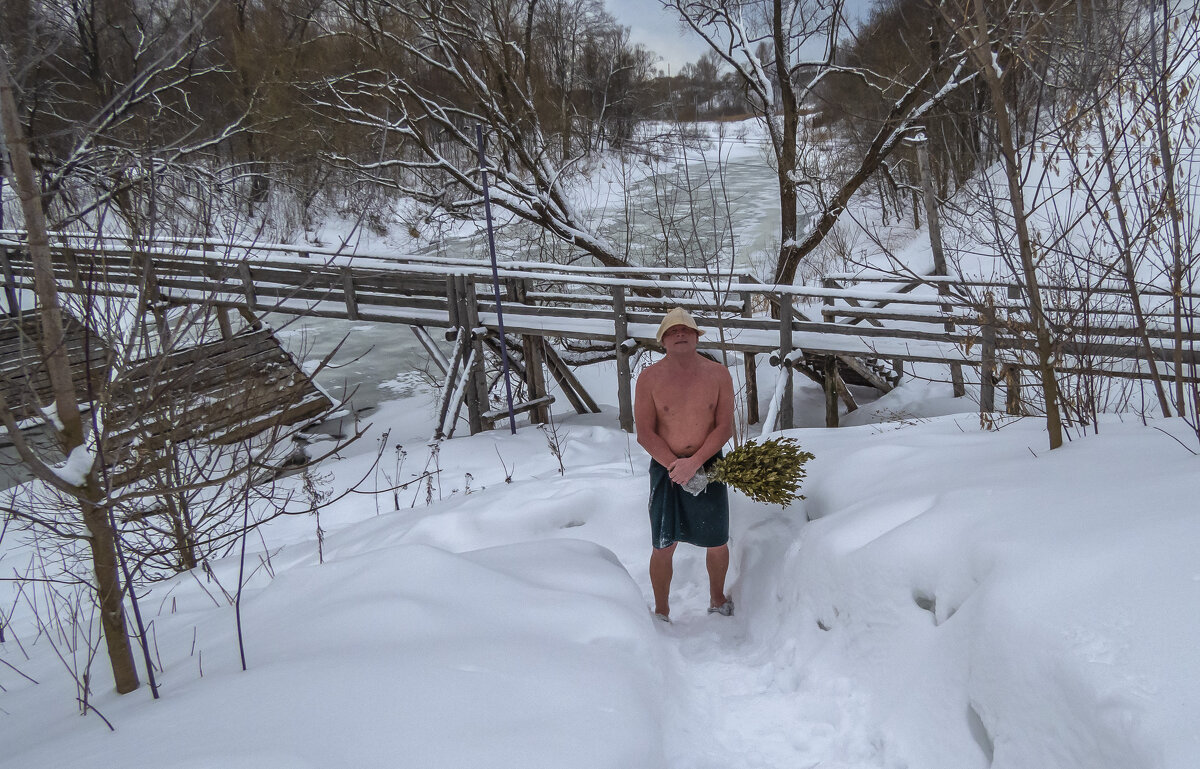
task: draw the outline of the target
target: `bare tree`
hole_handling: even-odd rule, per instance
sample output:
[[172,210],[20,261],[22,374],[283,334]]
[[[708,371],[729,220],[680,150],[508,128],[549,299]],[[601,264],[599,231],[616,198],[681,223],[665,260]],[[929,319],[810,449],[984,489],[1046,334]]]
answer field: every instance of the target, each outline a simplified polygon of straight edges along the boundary
[[[905,133],[920,126],[928,112],[973,77],[959,48],[947,47],[938,52],[938,59],[900,84],[866,70],[842,66],[838,59],[839,38],[848,30],[842,2],[769,0],[662,0],[736,73],[746,89],[749,104],[768,129],[777,177],[781,218],[780,247],[773,278],[779,283],[793,283],[798,265],[831,231],[853,196],[898,146]],[[805,232],[799,232],[800,189],[807,183],[801,161],[805,143],[814,139],[805,129],[804,118],[820,85],[835,78],[848,78],[865,83],[887,104],[884,116],[862,154],[847,176],[837,181],[829,194],[816,195],[813,219]]]
[[[1007,186],[1020,269],[1036,340],[1038,365],[1045,406],[1050,449],[1060,447],[1063,441],[1057,378],[1055,374],[1055,354],[1049,321],[1044,307],[1035,242],[1029,228],[1030,211],[1026,201],[1024,166],[1020,155],[1029,145],[1018,135],[1020,118],[1009,96],[1009,90],[1021,63],[1044,74],[1044,60],[1035,59],[1037,42],[1046,38],[1048,14],[1035,3],[1013,2],[1000,9],[992,8],[982,0],[972,0],[968,3],[951,0],[941,6],[943,13],[969,53],[990,97],[997,147],[1001,155]],[[994,23],[994,13],[1000,13],[1005,21],[1004,26]],[[1046,90],[1038,90],[1039,97],[1048,98]]]
[[1151,3],[1147,65],[1149,104],[1153,120],[1151,133],[1156,142],[1161,175],[1152,188],[1159,203],[1157,209],[1165,220],[1163,236],[1160,241],[1161,260],[1170,280],[1172,325],[1175,337],[1173,364],[1175,374],[1174,401],[1178,413],[1190,417],[1194,429],[1200,434],[1199,398],[1194,383],[1189,392],[1185,383],[1186,370],[1183,363],[1184,333],[1194,331],[1194,298],[1189,298],[1200,257],[1197,247],[1200,243],[1200,226],[1193,213],[1196,196],[1196,179],[1185,176],[1185,169],[1195,165],[1180,161],[1180,143],[1195,151],[1194,124],[1200,109],[1195,93],[1195,87],[1200,68],[1196,55],[1200,42],[1200,22],[1194,7],[1170,0]]
[[[197,68],[191,65],[198,46],[185,44],[199,20],[185,18],[182,31],[124,28],[140,45],[129,72],[97,68],[103,98],[94,114],[86,114],[87,102],[56,101],[53,116],[36,118],[41,102],[27,97],[25,114],[32,125],[52,126],[51,136],[39,135],[38,169],[6,56],[0,55],[0,111],[12,185],[20,199],[36,298],[33,308],[7,307],[30,359],[19,375],[30,386],[12,401],[0,392],[0,419],[23,464],[42,486],[6,510],[6,517],[53,540],[86,545],[90,576],[117,691],[124,694],[140,686],[124,604],[130,601],[153,686],[153,672],[132,586],[168,568],[186,568],[244,535],[248,527],[289,511],[290,496],[267,492],[281,462],[296,449],[290,440],[298,414],[283,383],[267,388],[285,396],[281,410],[270,413],[271,404],[244,404],[269,411],[250,422],[213,404],[232,397],[239,383],[222,381],[226,369],[199,351],[218,324],[215,293],[190,297],[200,312],[177,311],[159,289],[146,244],[172,213],[187,211],[204,235],[223,197],[205,154],[227,138],[236,125],[203,137],[194,122],[174,121],[175,132],[159,126],[181,116],[170,107]],[[64,257],[52,256],[45,205],[59,205],[58,224],[86,223],[94,233],[71,239]],[[24,437],[23,419],[44,419],[57,442],[57,451],[47,452]],[[245,497],[247,485],[263,501],[254,517],[234,516],[232,496]],[[115,257],[108,251],[103,233],[119,218],[128,247]],[[217,270],[241,258],[237,253],[211,259]],[[26,318],[36,318],[38,329],[23,327]],[[44,377],[48,387],[33,386]]]
[[[573,199],[571,182],[585,159],[587,147],[572,139],[595,134],[575,128],[581,106],[575,94],[581,55],[574,40],[549,40],[569,17],[573,4],[489,0],[479,3],[456,0],[387,0],[369,3],[341,0],[345,22],[336,31],[353,39],[357,65],[341,76],[327,79],[325,91],[316,97],[317,107],[374,133],[377,156],[334,154],[333,161],[354,167],[376,183],[385,184],[436,209],[459,214],[481,203],[483,191],[477,171],[475,125],[485,125],[489,138],[491,192],[493,203],[610,266],[626,266],[625,250],[602,235]],[[612,79],[625,72],[632,88],[648,68],[648,58],[634,55],[627,62],[615,61],[601,68],[609,96],[619,93]],[[601,101],[602,114],[613,116],[613,98]],[[595,15],[586,2],[580,8]]]
[[38,456],[23,439],[10,405],[0,395],[0,418],[27,467],[41,481],[75,499],[88,532],[103,630],[117,691],[125,694],[139,686],[122,603],[124,593],[118,566],[114,529],[109,511],[102,503],[103,494],[95,460],[88,456],[95,448],[88,445],[64,340],[63,322],[42,208],[40,187],[34,177],[25,131],[19,120],[7,56],[0,50],[0,116],[9,153],[12,182],[19,195],[28,233],[28,246],[35,273],[35,288],[41,308],[43,349],[54,398],[58,441],[69,462],[85,468],[81,476],[65,477]]

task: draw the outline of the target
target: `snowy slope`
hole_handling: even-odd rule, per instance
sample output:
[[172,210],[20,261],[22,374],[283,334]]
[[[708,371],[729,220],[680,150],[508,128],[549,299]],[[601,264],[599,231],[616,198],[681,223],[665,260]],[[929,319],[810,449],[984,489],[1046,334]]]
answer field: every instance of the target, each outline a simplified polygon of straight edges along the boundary
[[[158,586],[142,602],[152,617],[164,699],[112,695],[102,661],[95,665],[97,708],[118,727],[111,735],[96,716],[77,717],[71,679],[19,609],[1,658],[41,682],[36,686],[0,665],[0,768],[90,765],[133,767],[483,766],[678,767],[887,767],[1051,769],[1190,768],[1200,751],[1200,656],[1194,652],[1200,580],[1193,553],[1200,526],[1192,511],[1200,460],[1159,428],[1196,447],[1178,420],[1143,425],[1114,419],[1055,453],[1043,452],[1044,432],[1034,419],[984,433],[971,413],[792,433],[813,452],[805,501],[781,511],[734,497],[731,588],[739,610],[732,620],[708,616],[702,552],[679,549],[670,626],[652,622],[647,607],[646,458],[607,414],[559,422],[564,474],[537,428],[450,440],[439,453],[440,486],[403,497],[353,495],[322,515],[325,562],[319,564],[311,519],[288,519],[266,531],[270,565],[259,560],[243,606],[249,672],[239,670],[233,610],[203,574]],[[385,405],[375,422],[411,428],[402,476],[416,475],[427,460],[412,400]],[[360,476],[371,450],[365,446],[333,467],[336,483]],[[902,387],[876,405],[881,413],[912,414],[916,406]],[[214,567],[226,590],[236,583],[236,561],[230,558]]]

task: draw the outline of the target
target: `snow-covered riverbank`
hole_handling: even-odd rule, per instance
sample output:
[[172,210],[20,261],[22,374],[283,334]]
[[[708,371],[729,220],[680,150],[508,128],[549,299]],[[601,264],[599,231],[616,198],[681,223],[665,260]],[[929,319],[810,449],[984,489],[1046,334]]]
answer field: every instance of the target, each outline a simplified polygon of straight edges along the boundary
[[[947,409],[936,388],[912,384],[874,405],[891,422],[791,431],[813,453],[805,501],[783,511],[734,498],[731,587],[739,612],[731,619],[707,616],[702,555],[681,549],[676,571],[673,625],[654,623],[647,609],[646,456],[607,413],[559,419],[562,472],[543,431],[533,427],[451,440],[429,457],[427,395],[388,403],[375,415],[374,440],[390,429],[384,461],[362,490],[383,489],[437,465],[439,482],[401,493],[353,494],[322,514],[324,563],[319,563],[313,518],[280,520],[264,530],[243,606],[249,672],[239,671],[233,609],[221,593],[236,584],[236,558],[214,563],[215,581],[197,572],[157,586],[142,601],[151,618],[163,699],[113,695],[105,664],[96,663],[94,704],[118,729],[77,715],[71,682],[45,636],[38,637],[25,604],[5,597],[5,612],[14,611],[2,659],[34,680],[0,668],[0,767],[98,765],[129,767],[465,767],[1035,767],[1191,767],[1200,751],[1200,656],[1194,653],[1200,580],[1193,553],[1200,526],[1193,512],[1200,462],[1167,433],[1196,448],[1183,422],[1107,419],[1099,431],[1048,454],[1041,424],[1027,419],[984,433],[974,415],[921,416]],[[377,446],[370,438],[323,470],[336,488],[365,473]],[[9,547],[4,563],[11,569],[22,553]]]

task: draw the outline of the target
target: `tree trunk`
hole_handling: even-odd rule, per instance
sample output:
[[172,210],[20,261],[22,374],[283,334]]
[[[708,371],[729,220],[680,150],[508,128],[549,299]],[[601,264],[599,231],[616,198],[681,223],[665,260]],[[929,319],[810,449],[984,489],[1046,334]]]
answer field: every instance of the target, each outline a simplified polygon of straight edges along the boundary
[[1113,164],[1113,153],[1103,115],[1097,122],[1103,161],[1109,177],[1109,192],[1119,228],[1117,240],[1121,258],[1122,273],[1127,285],[1141,343],[1143,347],[1157,398],[1164,417],[1172,416],[1168,398],[1159,371],[1154,347],[1148,334],[1148,323],[1145,317],[1132,254],[1133,247],[1124,204],[1120,195],[1116,171]]
[[[782,111],[782,132],[777,158],[778,165],[777,178],[779,189],[781,225],[780,236],[780,250],[777,261],[776,281],[790,284],[794,278],[795,266],[785,281],[780,281],[785,265],[797,265],[802,255],[797,255],[797,191],[794,175],[797,166],[799,116],[795,93],[788,67],[789,60],[784,29],[786,22],[782,0],[773,0],[772,32],[775,58],[775,72],[780,91],[779,105]],[[765,119],[771,120],[770,105],[766,105]]]
[[[800,242],[793,241],[790,249],[785,238],[774,280],[777,284],[790,285],[794,280],[799,262],[820,245],[826,235],[832,230],[853,196],[879,167],[897,145],[897,137],[912,124],[914,110],[924,98],[921,90],[930,84],[934,75],[933,70],[928,70],[891,109],[856,170],[825,205],[819,216]],[[953,88],[943,88],[937,98],[928,100],[925,107],[931,106],[939,99],[944,98]],[[793,212],[795,198],[793,185]]]
[[[41,310],[46,371],[51,381],[57,414],[62,427],[56,431],[64,453],[69,454],[84,444],[83,424],[70,371],[70,362],[63,341],[64,336],[61,309],[56,288],[39,186],[34,175],[24,129],[19,120],[7,58],[0,49],[0,119],[9,153],[14,187],[18,194],[25,219],[30,257],[34,268],[35,290]],[[94,462],[84,488],[75,493],[88,534],[96,581],[95,586],[110,661],[118,693],[134,691],[139,685],[123,614],[123,593],[118,568],[115,536],[104,506],[99,503],[103,497]]]
[[65,346],[61,308],[58,298],[40,192],[31,162],[26,134],[20,122],[7,57],[0,51],[0,120],[8,148],[14,188],[18,195],[26,223],[27,241],[34,273],[35,289],[40,305],[43,341],[43,354],[59,420],[63,425],[58,438],[65,455],[83,443],[83,427]]
[[[1005,168],[1021,266],[1035,334],[1039,373],[1043,389],[1050,449],[1059,448],[1063,443],[1058,387],[1053,365],[1053,346],[1041,299],[1032,240],[1029,233],[1017,146],[1011,117],[997,66],[993,59],[991,43],[986,36],[989,29],[983,0],[974,0],[974,40],[970,40],[971,49],[989,92],[996,124],[997,140]],[[970,35],[965,31],[959,34]]]
[[116,552],[115,535],[105,508],[96,502],[102,497],[98,484],[93,473],[86,487],[87,500],[80,500],[84,522],[89,532],[97,598],[101,615],[102,627],[117,692],[123,694],[136,690],[140,685],[127,630],[123,604],[123,592]]
[[1171,290],[1173,295],[1172,310],[1174,345],[1172,360],[1174,368],[1174,395],[1177,413],[1181,416],[1188,416],[1185,401],[1185,371],[1183,363],[1184,306],[1183,299],[1185,267],[1184,262],[1184,248],[1178,194],[1175,182],[1176,164],[1170,138],[1169,112],[1171,108],[1169,85],[1170,4],[1164,0],[1161,4],[1161,51],[1157,50],[1159,29],[1155,29],[1150,36],[1151,56],[1157,69],[1156,81],[1150,90],[1151,100],[1155,114],[1156,130],[1164,176],[1164,198],[1169,232]]

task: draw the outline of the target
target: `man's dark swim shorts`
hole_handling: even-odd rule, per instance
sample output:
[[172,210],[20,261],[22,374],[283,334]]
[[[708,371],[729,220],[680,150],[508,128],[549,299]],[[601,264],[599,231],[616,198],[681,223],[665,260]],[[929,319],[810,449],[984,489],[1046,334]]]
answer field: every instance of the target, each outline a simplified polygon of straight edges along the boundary
[[[668,470],[652,458],[650,464],[650,485],[649,514],[651,525],[653,547],[657,549],[668,547],[676,542],[684,542],[703,547],[718,547],[728,542],[728,492],[725,484],[712,482],[698,495],[694,496],[679,485],[670,480]],[[719,453],[705,464],[706,469],[721,455]]]

